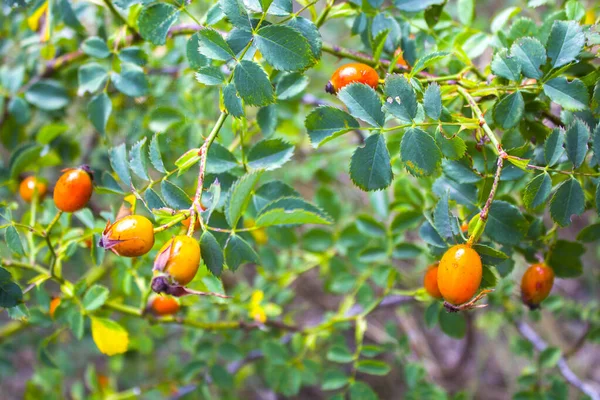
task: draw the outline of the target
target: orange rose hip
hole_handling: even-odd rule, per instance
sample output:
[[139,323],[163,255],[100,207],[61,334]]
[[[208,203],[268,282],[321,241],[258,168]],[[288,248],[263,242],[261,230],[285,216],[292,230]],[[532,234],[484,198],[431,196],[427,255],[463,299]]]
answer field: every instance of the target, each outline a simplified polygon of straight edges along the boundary
[[435,263],[430,265],[425,273],[424,278],[423,284],[425,289],[429,295],[435,298],[440,299],[443,297],[439,289],[438,284],[438,275],[439,263]]
[[157,254],[154,264],[154,270],[157,272],[163,272],[171,278],[176,284],[184,286],[193,280],[197,272],[200,262],[201,253],[199,244],[195,239],[184,235],[179,235],[166,242]]
[[543,300],[547,298],[553,286],[554,280],[554,274],[553,269],[542,263],[538,263],[530,266],[525,272],[521,281],[521,296],[524,303],[533,309],[538,307]]
[[55,297],[50,301],[49,310],[50,317],[53,318],[56,310],[60,304],[61,303],[61,299],[59,297]]
[[459,305],[467,302],[474,296],[480,285],[482,277],[482,266],[481,259],[477,252],[467,245],[455,245],[446,251],[440,262],[438,272],[438,287],[444,299],[449,303],[455,305]]
[[100,246],[121,256],[130,257],[137,257],[148,253],[152,248],[154,244],[154,229],[151,221],[144,217],[139,215],[130,215],[117,220],[112,224],[108,222],[100,241]]
[[155,296],[151,302],[150,307],[153,313],[159,316],[172,315],[178,312],[180,308],[178,301],[174,298],[170,296],[163,295]]
[[93,188],[91,174],[86,170],[86,166],[81,168],[67,169],[59,179],[54,188],[54,194],[53,196],[56,207],[63,212],[74,212],[84,208],[92,196]]
[[34,194],[37,191],[38,200],[43,200],[47,192],[47,187],[46,183],[38,179],[34,176],[29,176],[23,180],[20,184],[19,189],[19,193],[21,197],[25,202],[29,203],[33,200]]
[[326,92],[334,94],[344,87],[352,83],[360,83],[368,85],[375,89],[378,85],[379,81],[379,77],[375,69],[365,64],[359,63],[350,63],[342,66],[335,71],[325,88]]

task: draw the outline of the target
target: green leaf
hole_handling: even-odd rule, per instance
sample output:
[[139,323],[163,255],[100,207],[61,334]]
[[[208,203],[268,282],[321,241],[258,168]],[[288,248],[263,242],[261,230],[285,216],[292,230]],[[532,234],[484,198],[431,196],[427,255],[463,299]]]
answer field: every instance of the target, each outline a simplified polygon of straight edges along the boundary
[[92,57],[102,59],[107,57],[110,55],[110,51],[105,41],[101,37],[92,36],[83,41],[81,45],[81,50],[86,54]]
[[225,147],[220,144],[215,142],[211,146],[209,150],[207,155],[206,172],[212,174],[219,174],[230,170],[239,165],[234,155]]
[[253,197],[253,203],[256,210],[260,211],[270,202],[285,197],[300,197],[299,193],[290,186],[280,181],[275,180],[266,183],[257,189]]
[[419,246],[412,243],[400,243],[395,245],[392,251],[392,258],[399,260],[413,260],[417,257],[422,254],[424,250]]
[[106,287],[96,284],[89,288],[84,297],[82,301],[83,308],[87,311],[91,311],[99,309],[107,300],[109,295],[109,291]]
[[445,239],[451,238],[453,235],[451,214],[449,206],[449,196],[447,190],[440,198],[434,209],[433,214],[433,219],[434,227],[441,237]]
[[371,236],[376,238],[385,237],[386,233],[386,229],[385,226],[370,215],[366,214],[357,216],[359,217],[356,220],[357,227],[361,233],[363,233],[366,235]]
[[525,37],[517,40],[511,47],[510,54],[516,58],[521,65],[523,75],[529,78],[538,79],[542,77],[542,73],[540,69],[541,65],[545,64],[546,60],[546,52],[543,45],[537,39],[530,37]]
[[256,226],[263,227],[277,225],[314,224],[329,224],[332,222],[329,216],[324,213],[321,209],[306,201],[300,198],[292,197],[284,197],[273,201],[264,206],[256,219]]
[[526,187],[523,196],[524,205],[529,209],[535,209],[546,203],[552,188],[551,178],[547,172],[543,172],[530,181]]
[[164,166],[159,145],[158,132],[153,137],[150,144],[149,149],[149,153],[150,161],[153,166],[158,172],[165,173],[167,172]]
[[161,192],[163,197],[165,201],[168,206],[174,209],[188,209],[192,206],[192,202],[188,195],[179,187],[173,183],[167,180],[163,180],[161,184]]
[[329,370],[324,373],[321,388],[326,391],[336,390],[341,388],[345,386],[349,383],[349,377],[340,370]]
[[546,163],[550,168],[555,164],[556,164],[563,154],[564,150],[565,133],[562,128],[555,128],[545,141],[544,146],[544,155]]
[[525,105],[522,95],[520,91],[517,91],[500,99],[494,106],[494,120],[503,129],[507,130],[517,125],[521,120],[523,116]]
[[539,355],[539,361],[540,367],[545,368],[552,368],[556,366],[559,361],[561,357],[561,352],[559,348],[553,347],[548,347],[542,351]]
[[386,144],[384,135],[377,133],[368,137],[365,142],[364,147],[358,147],[351,158],[350,169],[350,176],[355,185],[365,191],[383,190],[391,184],[393,177],[391,166],[390,157]]
[[147,154],[145,148],[145,146],[147,139],[145,136],[143,139],[135,143],[130,150],[130,157],[129,164],[132,171],[139,177],[149,182],[150,178],[147,172],[147,167],[148,163],[147,158]]
[[600,223],[596,223],[596,224],[589,225],[584,228],[580,232],[577,236],[577,240],[585,242],[592,242],[597,240],[600,239]]
[[147,56],[145,52],[141,48],[134,46],[128,47],[120,50],[118,56],[121,61],[125,63],[130,63],[135,64],[141,67],[145,66],[147,63]]
[[315,61],[312,54],[311,49],[307,40],[300,32],[290,27],[281,25],[269,25],[259,29],[254,36],[255,44],[267,62],[276,69],[286,71],[295,71],[304,69],[311,65]]
[[127,152],[125,143],[112,148],[109,151],[109,158],[112,169],[116,172],[121,181],[128,187],[130,187],[132,182],[128,164],[127,159]]
[[464,184],[471,183],[476,183],[481,180],[481,176],[475,173],[470,166],[466,164],[466,161],[454,161],[444,160],[442,164],[442,168],[445,175],[454,181],[458,183]]
[[230,270],[235,271],[240,267],[238,266],[248,263],[260,263],[258,255],[246,241],[240,237],[232,234],[227,241],[225,248],[225,260],[227,265]]
[[78,70],[78,82],[79,84],[78,95],[83,95],[87,92],[93,93],[103,86],[106,82],[108,77],[108,72],[105,67],[95,62],[91,62],[81,66]]
[[290,160],[293,155],[294,150],[294,146],[280,139],[266,139],[256,143],[250,150],[248,153],[247,160],[248,166],[253,169],[259,169],[270,170],[277,169]]
[[244,108],[241,99],[238,95],[233,83],[229,83],[223,87],[222,91],[223,95],[223,102],[226,109],[229,114],[236,118],[241,118],[245,116]]
[[501,251],[488,246],[479,244],[473,245],[473,249],[477,251],[481,258],[482,264],[489,267],[494,267],[499,264],[508,259],[510,257]]
[[557,77],[546,82],[543,86],[544,93],[553,101],[569,111],[576,111],[586,109],[589,99],[589,95],[585,85],[580,79],[574,79],[570,82],[564,77]]
[[312,144],[315,148],[345,133],[359,128],[359,123],[350,115],[344,111],[330,106],[319,106],[311,111],[306,117],[305,124],[307,130]]
[[262,174],[262,171],[259,171],[251,173],[245,175],[236,181],[232,186],[225,210],[225,215],[229,226],[235,228],[244,211],[245,211],[251,199],[253,190]]
[[412,122],[416,116],[418,111],[417,104],[416,95],[412,86],[403,75],[394,74],[386,75],[384,93],[385,97],[384,108],[393,115],[404,122]]
[[415,227],[418,223],[422,221],[423,217],[422,212],[415,210],[410,210],[402,212],[394,217],[390,227],[393,233],[397,234],[402,232],[410,228]]
[[548,263],[555,273],[555,276],[561,278],[572,278],[580,276],[583,271],[583,267],[581,259],[582,255],[585,254],[586,250],[585,246],[578,242],[571,242],[564,240],[557,240],[550,248],[549,252]]
[[423,99],[423,104],[425,111],[429,117],[435,120],[439,120],[441,115],[442,107],[442,103],[440,87],[436,82],[430,84],[424,94]]
[[433,174],[439,167],[441,160],[441,153],[434,140],[428,133],[418,128],[409,128],[405,133],[402,139],[400,151],[401,158],[409,172],[416,177],[423,177]]
[[9,175],[12,179],[16,179],[20,173],[33,164],[39,159],[43,146],[31,143],[24,143],[16,149],[12,151],[9,162]]
[[204,28],[198,32],[198,50],[200,54],[212,59],[226,61],[233,59],[235,55],[230,47],[220,34],[212,28]]
[[579,168],[585,159],[588,149],[588,143],[590,135],[589,129],[585,122],[584,122],[578,118],[576,118],[567,129],[565,137],[565,147],[568,158],[573,164],[574,168]]
[[507,49],[502,49],[494,55],[492,60],[491,67],[492,72],[496,75],[512,81],[520,81],[521,73],[521,65],[517,58],[510,56]]
[[199,45],[199,33],[194,33],[188,40],[186,46],[186,54],[190,68],[197,70],[202,67],[208,65],[209,61],[208,58],[203,55],[198,51]]
[[596,190],[595,201],[596,199],[596,206],[598,214],[599,216],[600,214],[600,182]]
[[273,103],[275,99],[272,85],[266,73],[261,66],[251,61],[243,60],[236,65],[234,72],[234,80],[235,86],[239,94],[248,105],[263,106]]
[[38,132],[36,136],[36,141],[41,144],[49,144],[55,139],[59,136],[63,134],[69,129],[69,125],[62,123],[55,124],[49,124],[42,127]]
[[195,76],[197,81],[202,84],[211,86],[223,84],[225,77],[218,66],[206,66],[206,67],[202,67],[196,72]]
[[439,320],[440,326],[443,332],[447,335],[453,338],[458,339],[463,338],[466,332],[466,321],[463,313],[449,313],[442,310],[439,315]]
[[298,31],[307,39],[313,55],[316,60],[321,59],[322,39],[319,30],[312,21],[303,17],[294,17],[288,21],[286,25],[290,26]]
[[[409,77],[411,79],[417,74],[431,65],[436,62],[446,57],[451,53],[444,51],[437,51],[439,52],[434,52],[426,55],[418,59],[410,72]],[[424,0],[419,3],[425,2]]]
[[68,310],[66,317],[69,327],[77,339],[80,340],[83,338],[84,330],[84,319],[83,315],[77,307],[73,307]]
[[106,133],[106,127],[107,123],[112,111],[112,103],[109,97],[106,93],[102,92],[92,98],[88,104],[87,109],[87,114],[92,124],[97,131],[103,135]]
[[568,19],[578,21],[582,19],[585,15],[586,11],[583,5],[577,0],[568,0],[565,6],[565,11]]
[[171,26],[177,21],[179,14],[179,9],[172,5],[165,3],[155,3],[142,9],[137,19],[140,35],[146,40],[156,45],[164,45],[166,42],[166,37]]
[[155,189],[150,188],[144,192],[144,197],[149,209],[151,210],[158,209],[162,208],[166,206],[163,201],[160,197],[154,190]]
[[345,345],[338,345],[340,344],[332,346],[327,352],[326,355],[327,360],[337,363],[343,364],[353,362],[353,355],[348,349]]
[[585,41],[585,36],[580,25],[574,21],[554,21],[547,43],[547,55],[552,61],[553,68],[558,68],[575,60],[577,56],[583,48]]
[[386,376],[390,371],[390,366],[383,361],[377,360],[360,360],[357,364],[357,370],[360,372],[371,375]]
[[475,4],[476,0],[458,0],[457,8],[461,11],[458,14],[460,22],[464,25],[470,26],[474,19],[475,15]]
[[567,226],[571,224],[571,217],[574,215],[581,215],[585,209],[585,196],[582,188],[579,182],[575,178],[570,178],[561,184],[556,191],[551,200],[550,211],[552,219],[561,226]]
[[276,93],[278,100],[285,100],[293,98],[301,93],[307,87],[309,82],[309,78],[301,73],[297,72],[289,73],[282,76],[277,83],[276,88]]
[[0,267],[0,307],[8,309],[12,308],[16,306],[22,302],[23,294],[21,289],[16,283],[12,281],[11,274],[4,268]]
[[409,12],[416,12],[424,10],[428,8],[433,5],[439,5],[444,3],[444,0],[394,0],[394,4],[399,10]]
[[232,25],[236,27],[248,31],[252,31],[252,26],[250,20],[246,11],[241,1],[239,0],[220,0],[218,4],[221,9]]
[[435,130],[436,132],[435,140],[442,153],[445,157],[450,159],[455,160],[459,159],[463,157],[465,153],[467,148],[464,140],[457,135],[449,138],[446,137],[439,128]]
[[29,121],[31,117],[31,113],[29,105],[25,100],[20,97],[14,97],[9,101],[7,110],[15,119],[16,123],[20,125],[26,125]]
[[277,108],[276,104],[272,104],[268,106],[263,107],[258,111],[256,119],[264,137],[269,137],[273,135],[278,123],[278,115]]
[[351,115],[364,121],[374,126],[383,126],[385,120],[385,116],[382,110],[381,100],[375,91],[369,86],[359,83],[353,83],[342,88],[338,93],[338,97],[347,107]]
[[148,83],[143,69],[135,64],[123,63],[121,69],[121,73],[112,75],[112,82],[116,89],[127,96],[136,97],[145,96],[148,92]]
[[515,245],[521,242],[527,229],[528,225],[527,221],[517,207],[505,201],[498,201],[493,201],[489,211],[488,220],[484,233],[493,240],[502,244]]
[[202,258],[207,267],[212,274],[220,278],[225,260],[223,251],[214,236],[207,230],[203,232],[203,233],[200,239],[200,245]]
[[4,234],[6,243],[12,252],[20,256],[24,256],[25,252],[22,244],[20,236],[16,228],[12,224],[6,228]]
[[150,121],[149,123],[149,127],[152,131],[157,132],[162,132],[167,130],[177,124],[182,122],[186,118],[178,109],[171,107],[165,106],[161,106],[156,108],[152,110],[149,116]]
[[175,165],[179,168],[178,177],[198,162],[201,158],[199,154],[200,148],[192,148],[183,154],[175,161]]
[[499,31],[506,25],[507,21],[517,15],[521,12],[521,7],[508,7],[495,16],[492,21],[490,27],[493,34]]
[[66,91],[61,83],[53,80],[40,80],[27,89],[25,93],[25,99],[31,104],[43,110],[51,111],[60,109],[66,106],[70,100]]

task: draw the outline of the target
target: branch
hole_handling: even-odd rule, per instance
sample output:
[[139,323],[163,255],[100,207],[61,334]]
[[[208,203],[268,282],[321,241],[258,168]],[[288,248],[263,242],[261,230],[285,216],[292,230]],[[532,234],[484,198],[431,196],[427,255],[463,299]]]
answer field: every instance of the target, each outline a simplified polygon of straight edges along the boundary
[[[557,367],[567,382],[589,397],[593,400],[600,400],[600,394],[590,385],[584,382],[571,370],[563,356],[561,356],[558,362]],[[544,350],[548,347],[547,343],[527,324],[521,321],[515,323],[516,327],[520,334],[532,344],[536,350],[540,352]]]

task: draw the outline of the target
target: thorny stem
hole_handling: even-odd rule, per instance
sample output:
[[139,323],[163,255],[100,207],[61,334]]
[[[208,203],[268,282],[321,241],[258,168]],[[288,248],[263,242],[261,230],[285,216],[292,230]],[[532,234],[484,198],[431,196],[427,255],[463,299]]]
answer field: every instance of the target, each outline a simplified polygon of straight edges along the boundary
[[495,291],[491,289],[486,289],[481,291],[478,295],[468,302],[457,306],[449,303],[446,300],[443,305],[447,312],[453,313],[470,310],[474,309],[487,307],[487,304],[475,304],[483,298],[489,293]]
[[571,176],[576,175],[594,177],[600,176],[600,173],[590,173],[573,171],[561,170],[529,164],[526,168],[542,171],[558,173]]

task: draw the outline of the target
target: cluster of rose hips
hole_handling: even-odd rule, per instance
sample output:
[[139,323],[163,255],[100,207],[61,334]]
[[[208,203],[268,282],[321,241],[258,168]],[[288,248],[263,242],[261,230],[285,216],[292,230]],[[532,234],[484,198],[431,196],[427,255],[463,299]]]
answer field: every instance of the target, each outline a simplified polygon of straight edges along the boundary
[[[162,246],[155,260],[152,287],[159,294],[163,293],[178,295],[182,293],[181,288],[191,282],[195,276],[199,267],[201,254],[198,242],[192,238],[184,235],[179,235],[174,237]],[[126,257],[137,257],[147,254],[152,248],[155,241],[153,223],[144,216],[136,215],[128,215],[118,219],[113,223],[108,222],[100,241],[100,246],[118,255]],[[62,212],[75,212],[84,208],[92,197],[93,188],[91,171],[84,165],[83,167],[64,170],[54,187],[53,196],[55,206]],[[24,202],[31,202],[35,198],[42,200],[47,193],[48,188],[45,182],[31,175],[22,181],[19,188],[19,193]],[[174,298],[165,296],[157,296],[151,300],[149,307],[156,315],[165,315],[177,313],[180,304]],[[60,298],[54,298],[50,306],[51,317],[60,303]],[[189,226],[190,218],[184,220],[183,224]]]
[[[454,306],[459,306],[466,303],[473,298],[480,285],[482,277],[482,263],[479,254],[467,244],[461,244],[452,247],[446,251],[439,263],[435,263],[429,266],[424,277],[424,286],[428,294],[435,298],[442,299]],[[554,282],[554,271],[542,262],[528,267],[521,280],[521,293],[522,301],[532,309],[538,308],[540,303],[548,297]]]

